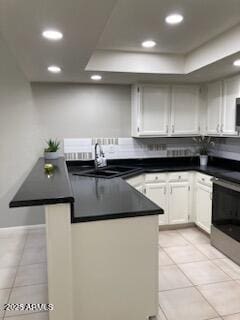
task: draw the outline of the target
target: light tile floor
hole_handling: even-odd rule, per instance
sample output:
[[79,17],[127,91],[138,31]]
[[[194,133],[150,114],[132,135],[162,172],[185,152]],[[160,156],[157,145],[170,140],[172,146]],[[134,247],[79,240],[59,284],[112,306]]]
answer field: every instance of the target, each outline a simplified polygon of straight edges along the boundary
[[159,231],[159,238],[159,320],[205,320],[209,319],[216,320],[240,320],[240,267],[234,263],[220,252],[210,245],[209,237],[196,228],[186,228],[173,231]]
[[[240,267],[234,263],[217,250],[211,246],[208,236],[196,228],[190,228],[171,231],[159,231],[159,320],[240,320]],[[46,248],[45,232],[43,228],[26,231],[0,231],[0,305],[7,303],[48,303],[47,285]],[[48,312],[4,312],[0,311],[0,320],[48,320]]]
[[47,282],[46,248],[46,237],[44,228],[38,228],[24,231],[10,231],[0,230],[0,314],[0,320],[6,319],[9,320],[48,320],[48,314],[47,312],[11,311],[1,311],[4,304],[11,303],[20,303],[24,304],[35,303],[48,303]]

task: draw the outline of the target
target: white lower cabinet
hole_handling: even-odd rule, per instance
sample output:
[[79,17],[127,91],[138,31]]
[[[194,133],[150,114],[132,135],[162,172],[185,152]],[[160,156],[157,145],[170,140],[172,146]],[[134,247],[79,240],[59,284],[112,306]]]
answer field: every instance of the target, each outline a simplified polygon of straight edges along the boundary
[[210,233],[212,216],[212,187],[213,186],[198,182],[196,183],[195,204],[195,213],[196,215],[195,219],[195,223],[206,232]]
[[170,182],[169,185],[169,224],[176,224],[187,223],[189,220],[189,207],[190,199],[189,195],[190,193],[189,182]]
[[146,183],[145,185],[146,195],[148,198],[158,205],[164,210],[164,214],[160,215],[159,216],[159,225],[164,225],[168,224],[168,207],[167,209],[168,204],[167,185],[167,183]]
[[164,173],[160,174],[146,174],[145,181],[145,193],[148,198],[158,205],[164,210],[164,214],[159,216],[159,225],[175,224],[186,223],[189,221],[190,203],[190,178],[191,174],[187,172],[177,172],[168,174]]
[[178,224],[182,224],[190,222],[194,222],[206,232],[210,233],[212,212],[212,185],[211,176],[196,172],[176,172],[172,173],[151,173],[126,180],[128,183],[132,185],[135,189],[144,194],[152,201],[158,205],[164,210],[164,214],[159,216],[159,225]]

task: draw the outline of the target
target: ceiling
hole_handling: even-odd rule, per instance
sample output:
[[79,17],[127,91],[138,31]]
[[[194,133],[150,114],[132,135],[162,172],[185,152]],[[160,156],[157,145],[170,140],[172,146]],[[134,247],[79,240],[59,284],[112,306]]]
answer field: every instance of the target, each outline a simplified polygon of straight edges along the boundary
[[[94,72],[101,73],[103,80],[99,83],[132,83],[140,81],[159,82],[167,81],[184,82],[197,82],[208,81],[233,74],[240,71],[231,65],[235,58],[240,58],[240,0],[99,0],[0,0],[0,32],[29,81],[66,82],[91,82],[90,77]],[[60,42],[51,42],[42,38],[41,33],[45,28],[52,28],[61,30],[64,36]],[[169,26],[164,21],[166,14],[177,12],[183,14],[184,22],[177,26]],[[154,39],[157,43],[156,47],[151,49],[144,49],[140,46],[142,41],[149,38]],[[47,66],[52,64],[59,65],[62,69],[62,74],[50,74],[47,70]]]
[[[148,51],[141,47],[141,42],[146,39],[154,39],[157,43],[156,47],[150,51],[169,53],[180,53],[184,54],[196,48],[240,22],[240,1],[236,0],[146,0],[120,0],[115,7],[102,34],[98,44],[99,49],[134,51]],[[165,17],[169,14],[174,12],[181,13],[184,17],[184,22],[178,26],[172,26],[165,23]]]

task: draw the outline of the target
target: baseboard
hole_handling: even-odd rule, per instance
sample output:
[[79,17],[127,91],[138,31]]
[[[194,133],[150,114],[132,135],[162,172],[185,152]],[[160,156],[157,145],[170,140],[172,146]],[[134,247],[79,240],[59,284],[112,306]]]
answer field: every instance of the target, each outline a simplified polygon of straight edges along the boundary
[[40,229],[45,228],[46,225],[44,224],[40,224],[36,225],[28,225],[22,226],[8,227],[0,228],[0,233],[2,233],[12,231],[25,231],[29,230]]
[[195,227],[195,223],[191,222],[187,223],[180,224],[164,225],[159,225],[159,229],[160,231],[171,230],[175,230],[184,228],[188,228]]

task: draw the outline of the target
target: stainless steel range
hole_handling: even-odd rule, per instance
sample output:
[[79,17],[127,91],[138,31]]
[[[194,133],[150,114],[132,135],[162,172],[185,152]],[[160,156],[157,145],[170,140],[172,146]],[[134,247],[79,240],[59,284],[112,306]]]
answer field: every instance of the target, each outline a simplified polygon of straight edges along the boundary
[[213,246],[214,246],[240,265],[240,184],[229,182],[225,180],[215,178],[213,181],[213,212],[212,219],[211,242]]

